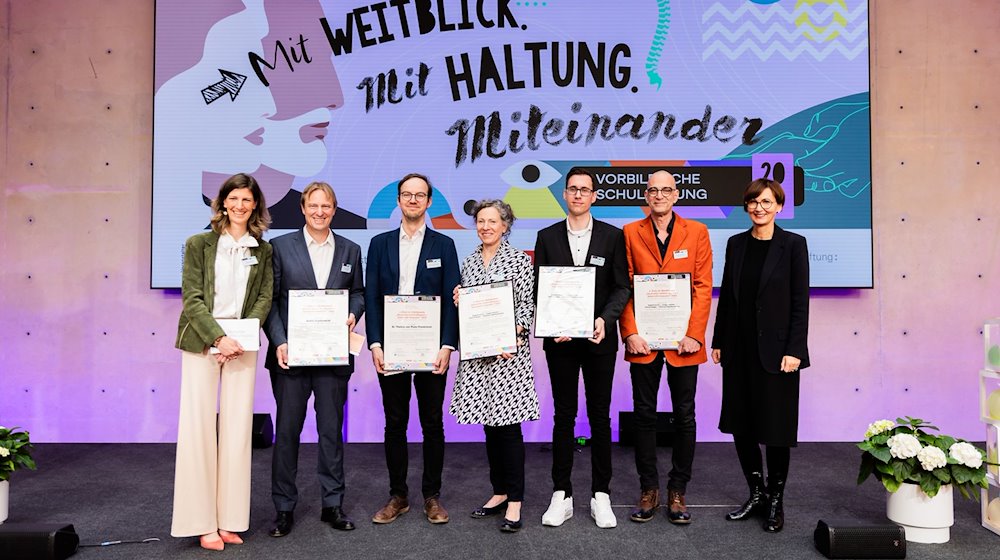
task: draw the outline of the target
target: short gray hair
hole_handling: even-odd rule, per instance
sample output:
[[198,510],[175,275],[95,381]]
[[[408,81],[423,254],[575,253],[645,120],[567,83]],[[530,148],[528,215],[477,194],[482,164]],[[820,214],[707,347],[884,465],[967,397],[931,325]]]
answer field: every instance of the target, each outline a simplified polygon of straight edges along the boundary
[[504,235],[505,238],[510,234],[515,217],[514,213],[510,205],[501,200],[495,199],[484,199],[476,202],[473,206],[471,214],[475,219],[478,219],[478,213],[485,208],[493,208],[497,210],[501,219],[507,225],[507,231]]

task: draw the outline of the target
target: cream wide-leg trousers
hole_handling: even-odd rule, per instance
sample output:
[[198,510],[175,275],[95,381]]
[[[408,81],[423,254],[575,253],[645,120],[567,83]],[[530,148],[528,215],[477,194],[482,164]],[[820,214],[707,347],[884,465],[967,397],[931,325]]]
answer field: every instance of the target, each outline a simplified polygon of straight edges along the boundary
[[[257,352],[248,351],[238,358],[220,366],[214,355],[183,351],[182,356],[182,372],[171,536],[178,537],[207,535],[220,529],[232,532],[243,532],[249,528],[252,418]],[[215,421],[218,409],[218,429]]]

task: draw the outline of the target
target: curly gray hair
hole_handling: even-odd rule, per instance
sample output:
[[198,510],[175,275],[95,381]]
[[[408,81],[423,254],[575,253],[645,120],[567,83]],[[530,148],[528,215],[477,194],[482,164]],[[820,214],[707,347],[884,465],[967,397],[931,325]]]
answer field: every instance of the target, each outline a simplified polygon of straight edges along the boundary
[[501,219],[507,225],[507,230],[504,234],[504,239],[510,234],[515,217],[514,213],[510,205],[498,199],[484,199],[476,202],[473,206],[471,214],[474,219],[478,219],[478,215],[480,211],[486,208],[493,208],[497,210]]

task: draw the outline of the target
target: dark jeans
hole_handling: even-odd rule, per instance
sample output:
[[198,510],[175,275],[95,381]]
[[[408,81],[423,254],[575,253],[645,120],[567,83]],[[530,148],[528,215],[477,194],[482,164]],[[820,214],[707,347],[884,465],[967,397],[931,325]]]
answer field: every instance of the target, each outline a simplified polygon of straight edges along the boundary
[[545,353],[551,381],[554,410],[552,479],[554,491],[564,491],[567,497],[572,495],[571,477],[575,450],[574,431],[578,408],[578,387],[581,368],[584,381],[587,415],[591,429],[591,492],[611,493],[609,487],[612,474],[610,413],[611,396],[616,354],[594,355],[579,347],[575,340],[564,343],[569,349]]
[[422,492],[425,499],[439,495],[441,490],[444,453],[443,409],[446,375],[427,372],[405,372],[392,375],[378,375],[385,415],[384,449],[389,476],[390,496],[408,497],[407,475],[408,471],[408,453],[407,430],[410,410],[411,380],[416,392],[420,422],[423,435],[423,461]]
[[490,470],[490,479],[494,495],[507,495],[507,500],[515,502],[522,502],[524,497],[525,477],[525,447],[520,423],[503,426],[484,426],[486,447]]
[[631,364],[630,369],[632,381],[636,436],[635,455],[636,466],[642,490],[659,489],[659,483],[656,455],[656,433],[657,399],[662,369],[665,364],[673,411],[675,431],[672,454],[672,468],[669,474],[668,489],[684,492],[691,478],[696,438],[695,401],[698,365],[677,367],[666,363],[661,350],[650,364]]
[[347,397],[349,377],[319,370],[310,372],[305,368],[299,368],[294,374],[281,370],[271,372],[271,383],[277,406],[275,445],[272,454],[272,499],[277,511],[293,511],[297,503],[298,495],[296,483],[300,437],[306,415],[308,398],[313,394],[319,443],[318,472],[322,495],[322,507],[341,506],[345,490],[343,456],[343,429],[344,407]]

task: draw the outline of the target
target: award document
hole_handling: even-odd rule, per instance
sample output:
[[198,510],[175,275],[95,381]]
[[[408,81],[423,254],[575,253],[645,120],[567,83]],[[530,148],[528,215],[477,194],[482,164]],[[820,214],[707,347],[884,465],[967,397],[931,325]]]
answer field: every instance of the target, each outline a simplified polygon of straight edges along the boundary
[[514,307],[513,285],[510,280],[488,284],[459,288],[459,299],[458,304],[460,344],[460,360],[497,356],[503,353],[516,353],[517,349]]
[[389,371],[433,371],[441,345],[440,338],[441,297],[437,296],[397,295],[386,295],[384,299],[384,323],[385,327],[383,347],[384,357],[384,370]]
[[535,336],[540,338],[551,337],[590,338],[594,336],[594,320],[596,267],[541,266],[539,267],[535,327]]
[[288,308],[288,366],[333,366],[349,364],[349,330],[346,323],[349,313],[349,290],[290,290]]
[[[254,318],[252,319],[215,319],[225,332],[227,336],[236,340],[242,347],[246,351],[258,351],[260,347],[260,339],[259,337],[260,325],[259,319]],[[213,346],[209,349],[211,354],[218,354],[219,350]]]
[[633,285],[634,311],[638,334],[648,343],[650,350],[676,350],[681,339],[685,336],[691,312],[691,273],[669,273],[665,274],[633,275]]

